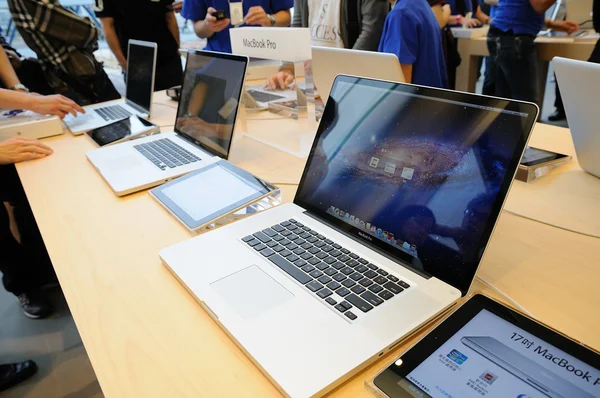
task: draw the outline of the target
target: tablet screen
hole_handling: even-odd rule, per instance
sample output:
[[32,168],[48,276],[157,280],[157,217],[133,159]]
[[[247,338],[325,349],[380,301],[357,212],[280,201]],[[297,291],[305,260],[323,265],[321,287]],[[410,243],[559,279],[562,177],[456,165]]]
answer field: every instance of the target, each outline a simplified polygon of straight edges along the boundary
[[[394,381],[396,388],[390,389],[388,382],[385,392],[392,397],[404,397],[465,398],[478,397],[501,398],[574,397],[585,398],[600,397],[600,370],[558,347],[564,338],[544,327],[544,335],[534,334],[518,326],[522,324],[518,318],[508,318],[517,322],[511,322],[486,309],[482,309],[449,338],[436,337],[437,344],[414,369],[409,363],[391,365],[397,368],[394,373],[404,376]],[[426,338],[402,357],[411,363],[413,350],[420,351],[419,347]],[[402,374],[401,368],[406,365],[411,368],[407,374]],[[437,328],[443,328],[446,322],[452,323],[453,316]]]

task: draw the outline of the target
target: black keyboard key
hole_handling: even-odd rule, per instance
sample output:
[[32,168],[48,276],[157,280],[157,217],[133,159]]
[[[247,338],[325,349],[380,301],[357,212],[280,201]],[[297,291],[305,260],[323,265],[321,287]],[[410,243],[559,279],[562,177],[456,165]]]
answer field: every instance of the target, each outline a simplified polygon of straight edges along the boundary
[[306,265],[301,268],[304,272],[309,273],[316,269],[311,265],[307,265],[309,264]]
[[305,231],[310,233],[312,231],[309,227],[305,226],[304,226],[301,228]]
[[363,278],[363,275],[359,273],[356,273],[356,272],[352,274],[351,273],[350,277],[352,280],[357,281]]
[[324,258],[328,257],[327,253],[323,252],[320,252],[316,254],[316,257],[320,259],[324,259]]
[[252,240],[247,242],[248,245],[252,247],[257,245],[260,244],[260,241],[256,239],[252,239]]
[[359,284],[365,287],[367,287],[373,284],[373,281],[367,278],[364,278],[359,281]]
[[346,311],[347,311],[345,307],[340,304],[339,304],[334,307],[334,308],[340,312],[343,313]]
[[369,268],[364,265],[360,265],[355,268],[356,271],[362,273],[367,271],[368,269]]
[[[300,256],[305,253],[304,249],[298,248],[297,248],[293,250],[293,253],[296,255]],[[288,250],[291,250],[293,249],[290,249],[288,246]]]
[[282,225],[280,226],[286,227],[291,224],[290,223],[289,221],[285,221],[279,224]]
[[312,259],[312,255],[309,253],[303,253],[303,254],[299,256],[304,260],[308,260]]
[[273,239],[277,241],[281,241],[285,239],[282,235],[279,234],[275,236],[271,239]]
[[338,257],[338,260],[342,262],[346,262],[350,260],[350,257],[346,255],[342,254],[342,255]]
[[320,260],[311,256],[310,255],[310,259],[308,261],[310,264],[315,265],[321,262],[320,261]]
[[324,272],[326,275],[331,276],[335,275],[338,272],[333,268],[330,267],[326,269],[325,268]]
[[357,294],[360,294],[366,291],[367,290],[363,287],[359,285],[352,287],[351,291]]
[[378,294],[378,296],[386,300],[388,300],[394,297],[394,295],[390,292],[388,290],[384,290]]
[[334,243],[333,241],[329,239],[326,239],[324,240],[326,244],[330,245]]
[[353,271],[350,267],[344,267],[339,271],[343,274],[345,275],[349,275],[354,272]]
[[380,275],[385,276],[387,276],[389,273],[386,271],[382,269],[380,269],[377,271]]
[[262,249],[266,248],[266,245],[265,245],[261,243],[262,244],[259,244],[253,247],[254,250],[259,251],[264,250]]
[[360,297],[367,301],[370,304],[374,306],[378,306],[384,302],[384,300],[376,296],[376,295],[369,291],[363,293]]
[[314,242],[314,246],[318,247],[316,248],[320,248],[326,245],[325,244],[323,241],[319,241],[315,243]]
[[346,280],[342,282],[342,285],[348,288],[350,288],[356,285],[356,284],[357,283],[350,279],[346,279]]
[[307,264],[306,261],[300,259],[300,260],[295,261],[294,264],[295,266],[300,268],[301,267],[305,266]]
[[322,298],[324,299],[332,295],[332,291],[329,290],[325,288],[317,292],[317,295]]
[[311,236],[308,232],[304,232],[299,235],[302,239],[306,239],[311,237]]
[[288,250],[284,250],[279,254],[283,257],[287,257],[293,254]]
[[323,276],[319,278],[318,277],[318,281],[324,285],[332,281],[333,280],[329,277],[327,276]]
[[368,271],[364,273],[364,276],[371,279],[377,277],[378,275],[375,271],[371,270],[368,270]]
[[353,313],[350,311],[348,311],[343,314],[351,320],[353,320],[357,319],[357,316]]
[[351,253],[350,252],[348,249],[342,248],[340,250],[343,254],[347,255]]
[[336,292],[339,296],[344,297],[349,294],[350,294],[350,290],[344,287],[340,287]]
[[296,222],[296,226],[300,228],[304,227],[304,224],[300,223],[301,222]]
[[376,271],[377,270],[380,268],[375,265],[371,263],[370,262],[367,266],[371,269]]
[[353,259],[352,259],[348,261],[347,260],[346,265],[347,265],[354,268],[355,267],[360,264],[357,262],[359,261],[357,261]]
[[341,245],[340,245],[336,243],[332,244],[332,245],[335,249],[340,250],[342,248]]
[[318,239],[322,240],[326,239],[325,236],[321,235],[323,234],[319,234],[317,235]]
[[350,253],[349,256],[353,259],[357,260],[359,257],[359,256],[353,253]]
[[314,280],[305,285],[307,288],[313,292],[315,292],[323,288],[323,285],[322,285],[318,282]]
[[309,238],[308,237],[307,242],[312,243],[314,243],[318,241],[318,238],[317,238],[313,236]]
[[310,243],[304,242],[306,243],[301,244],[301,247],[305,250],[307,250],[313,247]]
[[398,279],[397,277],[393,275],[389,275],[388,278],[390,280],[393,282],[397,282],[399,281],[399,277]]
[[331,266],[337,270],[341,270],[340,269],[344,268],[344,264],[340,262],[336,262],[331,265]]
[[[320,262],[315,263],[317,264],[312,264],[318,269],[322,271],[327,269],[328,268],[329,268],[327,264]],[[319,261],[316,259],[315,259],[315,260]],[[310,264],[310,261],[309,262]]]
[[397,294],[401,293],[404,289],[398,285],[392,282],[389,282],[385,284],[384,283],[383,287],[391,291],[392,293]]
[[287,229],[291,231],[299,230],[298,229],[298,227],[294,224],[292,224],[288,226]]
[[308,274],[315,279],[320,277],[324,274],[320,271],[318,270],[314,270]]
[[286,231],[281,232],[281,235],[284,236],[289,236],[293,234],[291,232],[286,230]]
[[306,284],[312,280],[312,278],[301,270],[297,268],[291,263],[284,258],[277,254],[268,257],[268,259],[293,278],[302,284]]
[[300,259],[299,258],[297,255],[293,254],[289,256],[288,255],[287,260],[291,262],[294,262]]
[[366,259],[360,258],[358,260],[360,263],[365,265],[369,263]]
[[322,247],[321,250],[325,252],[330,252],[334,250],[331,246],[325,245],[327,246]]
[[254,239],[255,238],[251,235],[249,235],[243,238],[242,239],[243,242],[248,242]]
[[379,283],[380,285],[384,285],[382,284],[387,283],[387,279],[380,275],[381,276],[377,276],[372,280],[376,283]]
[[352,307],[352,305],[350,303],[346,301],[343,301],[339,304],[342,306],[347,310],[351,309]]
[[272,248],[273,247],[277,246],[279,242],[272,240],[268,242],[267,241],[267,246]]
[[270,237],[277,235],[277,232],[269,228],[267,228],[262,231],[264,234]]
[[298,222],[294,219],[291,219],[287,220],[291,223],[297,224],[296,223]]
[[335,257],[339,257],[341,254],[342,253],[338,250],[334,250],[334,251],[329,252],[330,256]]
[[398,284],[399,285],[405,289],[407,289],[411,286],[409,284],[403,281],[399,281]]
[[263,233],[259,232],[257,232],[253,234],[253,235],[262,242],[265,243],[270,241],[272,239]]
[[333,257],[328,257],[323,260],[326,263],[331,265],[332,264],[336,262],[336,259]]
[[314,255],[315,254],[319,253],[321,251],[317,248],[315,247],[311,247],[313,248],[308,249],[308,252]]
[[294,250],[298,249],[298,246],[296,244],[292,243],[291,243],[286,247],[291,251],[296,251]]
[[271,229],[277,232],[281,232],[285,230],[286,229],[282,226],[278,224],[271,226]]
[[338,283],[339,282],[333,281],[326,285],[326,286],[333,291],[334,291],[342,286]]
[[267,248],[261,251],[260,250],[261,255],[265,256],[263,257],[268,257],[274,254],[276,252],[271,249],[272,248]]
[[333,276],[333,279],[338,282],[341,282],[348,278],[342,274],[338,273]]
[[373,292],[374,293],[378,293],[384,290],[380,285],[374,284],[370,286],[369,286],[368,290]]
[[346,300],[359,309],[363,312],[367,312],[374,308],[373,307],[373,306],[354,294],[352,294],[348,296],[347,295]]
[[337,303],[338,302],[334,299],[330,297],[329,297],[325,300],[328,304],[332,305],[336,305]]

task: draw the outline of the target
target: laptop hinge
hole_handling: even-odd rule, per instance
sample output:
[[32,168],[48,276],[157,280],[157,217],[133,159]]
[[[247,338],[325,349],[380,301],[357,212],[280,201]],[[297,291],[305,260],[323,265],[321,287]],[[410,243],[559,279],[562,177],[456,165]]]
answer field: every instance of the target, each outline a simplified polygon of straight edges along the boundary
[[334,224],[322,218],[316,216],[312,214],[307,210],[302,213],[314,219],[319,222],[324,224],[349,238],[358,243],[365,246],[388,259],[412,272],[413,272],[426,279],[430,279],[432,276],[422,271],[415,268],[399,259],[395,258],[387,253],[381,249],[377,247],[367,244],[363,241],[358,240],[355,236],[343,230]]
[[149,115],[149,111],[146,109],[145,109],[139,105],[130,100],[126,98],[125,99],[126,104],[137,110],[138,112]]

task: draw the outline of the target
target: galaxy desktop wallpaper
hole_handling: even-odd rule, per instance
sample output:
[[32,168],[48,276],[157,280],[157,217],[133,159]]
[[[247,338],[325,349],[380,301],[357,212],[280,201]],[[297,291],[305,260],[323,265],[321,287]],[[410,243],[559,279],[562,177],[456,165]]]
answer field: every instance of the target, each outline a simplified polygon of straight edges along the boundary
[[523,115],[491,111],[465,104],[411,95],[399,90],[385,90],[366,85],[336,84],[319,130],[321,134],[309,164],[298,196],[304,202],[345,222],[411,256],[414,267],[456,286],[470,283],[483,251],[481,243],[485,228],[496,220],[491,215],[510,163],[522,137],[527,118]]

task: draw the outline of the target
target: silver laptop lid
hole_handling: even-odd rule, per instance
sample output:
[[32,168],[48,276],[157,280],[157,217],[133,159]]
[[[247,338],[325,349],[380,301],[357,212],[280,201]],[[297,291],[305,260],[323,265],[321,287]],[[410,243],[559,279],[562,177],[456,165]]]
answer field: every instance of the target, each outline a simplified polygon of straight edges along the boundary
[[207,151],[227,160],[231,144],[248,61],[248,57],[207,51],[189,50],[187,56],[187,61],[177,114],[175,132],[187,138]]
[[538,113],[537,105],[464,93],[341,75],[336,78],[313,144],[294,202],[319,219],[345,232],[355,240],[426,276],[435,276],[466,293],[472,281],[507,194]]
[[157,52],[157,44],[152,42],[147,42],[135,40],[129,40],[128,47],[127,70],[126,93],[125,97],[129,104],[136,107],[150,115],[155,76]]

